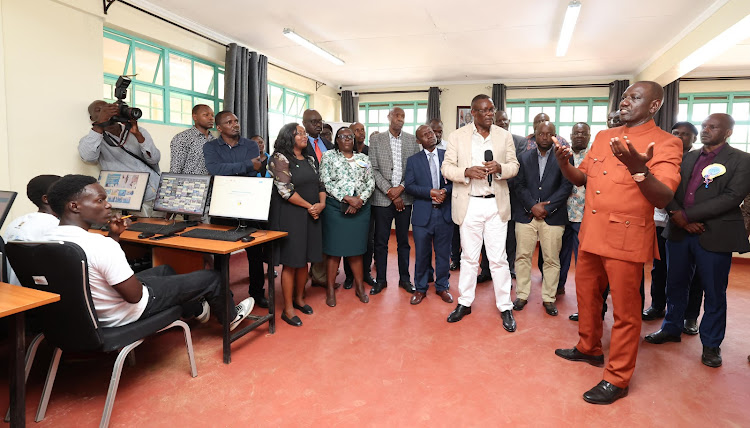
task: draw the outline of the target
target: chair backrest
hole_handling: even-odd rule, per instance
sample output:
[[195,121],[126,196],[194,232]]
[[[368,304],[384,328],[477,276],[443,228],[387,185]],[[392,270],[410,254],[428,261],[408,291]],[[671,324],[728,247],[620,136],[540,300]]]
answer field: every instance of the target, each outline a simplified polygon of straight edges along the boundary
[[47,242],[31,242],[12,241],[6,244],[7,256],[21,284],[26,287],[59,294],[61,298],[59,302],[41,307],[36,310],[41,322],[41,327],[46,339],[61,350],[75,352],[96,350],[101,347],[103,341],[89,286],[87,259],[84,251],[76,243],[59,241]]

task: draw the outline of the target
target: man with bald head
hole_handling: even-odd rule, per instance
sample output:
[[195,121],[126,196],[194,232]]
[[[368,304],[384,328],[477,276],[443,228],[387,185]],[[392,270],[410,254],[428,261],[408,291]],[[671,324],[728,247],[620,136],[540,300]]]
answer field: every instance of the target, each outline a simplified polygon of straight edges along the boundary
[[563,177],[552,149],[555,126],[551,123],[546,121],[538,124],[535,130],[537,149],[522,153],[518,158],[520,168],[518,174],[512,181],[511,187],[517,203],[512,206],[517,245],[515,266],[517,275],[516,292],[517,298],[514,303],[514,311],[522,311],[527,304],[531,289],[531,268],[534,251],[539,241],[540,253],[544,257],[543,273],[542,300],[544,309],[548,315],[557,316],[558,312],[555,303],[560,270],[559,258],[563,235],[568,218],[566,208],[567,199],[572,189],[571,183]]
[[[102,100],[96,100],[89,105],[88,110],[92,123],[92,127],[88,134],[80,139],[78,147],[80,157],[84,162],[97,163],[102,170],[142,172],[150,173],[142,210],[137,215],[145,217],[158,216],[163,216],[163,213],[153,212],[153,202],[156,196],[160,178],[160,172],[159,163],[161,154],[149,133],[134,120],[130,120],[126,124],[111,119],[118,115],[119,108],[118,104],[110,104]],[[126,131],[127,126],[131,127]]]
[[701,134],[702,149],[688,152],[683,158],[682,164],[681,181],[674,198],[667,207],[670,217],[665,230],[667,261],[667,312],[661,329],[646,336],[646,342],[657,344],[680,341],[690,285],[694,273],[698,274],[705,293],[704,314],[700,324],[700,335],[703,348],[701,360],[704,365],[718,368],[722,363],[720,345],[725,336],[727,307],[726,293],[733,252],[749,252],[750,248],[739,205],[750,192],[750,154],[731,147],[727,141],[733,132],[734,122],[732,117],[722,112],[709,115],[703,122]]
[[[547,114],[542,112],[536,115],[533,122],[533,127],[532,131],[535,131],[536,127],[542,122],[552,122]],[[533,132],[527,136],[526,147],[526,151],[536,149],[536,141],[535,132]],[[568,147],[569,145],[567,141],[562,137],[556,134],[555,137],[559,143],[564,147]]]
[[323,129],[323,121],[321,116],[316,110],[308,109],[303,112],[303,119],[302,123],[308,135],[308,144],[306,150],[306,156],[312,156],[318,165],[321,160],[322,154],[333,148],[333,144],[328,140],[324,139],[321,134]]
[[370,289],[370,294],[379,294],[387,285],[388,243],[393,222],[395,221],[399,278],[399,286],[411,294],[416,290],[411,282],[409,270],[410,246],[408,236],[412,207],[413,197],[405,192],[404,182],[407,159],[419,151],[415,136],[402,131],[405,115],[404,110],[395,106],[388,114],[389,128],[387,132],[381,132],[371,137],[369,156],[376,185],[372,198],[372,214],[375,219],[375,242],[374,255],[377,271],[376,284]]
[[671,201],[680,182],[681,140],[655,126],[653,118],[663,102],[663,88],[657,83],[644,81],[633,84],[623,92],[619,106],[620,117],[624,126],[600,131],[578,168],[569,163],[573,151],[556,143],[555,152],[563,175],[576,186],[586,185],[585,207],[580,233],[580,243],[576,273],[577,299],[579,314],[579,342],[572,349],[556,349],[555,354],[565,359],[585,362],[597,366],[605,364],[602,346],[603,327],[601,314],[603,302],[602,294],[609,281],[615,322],[612,328],[609,359],[602,381],[583,395],[585,401],[596,404],[609,404],[626,395],[635,366],[640,338],[642,308],[639,293],[644,263],[654,257],[656,246],[653,207],[663,208]]

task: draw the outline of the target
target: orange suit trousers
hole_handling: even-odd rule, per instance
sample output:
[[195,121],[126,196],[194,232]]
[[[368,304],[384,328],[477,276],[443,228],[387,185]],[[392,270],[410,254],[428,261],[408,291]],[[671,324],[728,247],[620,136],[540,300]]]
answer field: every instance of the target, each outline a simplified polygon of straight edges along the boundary
[[603,376],[604,380],[620,388],[627,387],[634,372],[641,332],[641,299],[639,290],[644,263],[619,260],[583,251],[579,251],[576,269],[576,287],[579,316],[579,341],[576,347],[580,352],[590,355],[603,355],[602,344],[603,322],[601,313],[603,302],[602,294],[609,282],[613,306],[614,324],[612,328],[609,359]]

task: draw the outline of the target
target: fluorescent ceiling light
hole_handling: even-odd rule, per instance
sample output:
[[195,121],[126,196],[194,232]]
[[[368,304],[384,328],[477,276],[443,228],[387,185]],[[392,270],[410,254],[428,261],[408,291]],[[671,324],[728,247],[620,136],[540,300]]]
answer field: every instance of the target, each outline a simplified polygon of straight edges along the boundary
[[332,54],[296,33],[292,30],[288,28],[283,29],[283,34],[288,38],[298,44],[312,51],[337,65],[344,65],[345,62]]
[[581,2],[574,0],[568,4],[565,15],[560,34],[557,47],[556,54],[558,57],[565,56],[568,49],[577,20],[581,9]]
[[750,37],[750,14],[744,18],[689,55],[678,64],[678,70],[680,77],[723,53],[730,48]]

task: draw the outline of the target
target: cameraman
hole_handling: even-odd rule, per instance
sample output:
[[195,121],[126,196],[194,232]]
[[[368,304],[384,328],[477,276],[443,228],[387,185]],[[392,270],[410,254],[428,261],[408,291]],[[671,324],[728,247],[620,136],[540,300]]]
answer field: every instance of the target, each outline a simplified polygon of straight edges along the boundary
[[[139,172],[146,172],[150,173],[143,206],[139,216],[153,217],[153,205],[160,178],[160,173],[158,163],[160,159],[160,152],[147,131],[139,127],[136,120],[129,120],[131,127],[123,145],[120,140],[126,126],[118,122],[107,124],[113,116],[118,116],[119,106],[115,104],[110,104],[98,99],[89,105],[88,110],[93,125],[89,133],[80,140],[78,148],[81,159],[86,162],[98,162],[101,170]],[[104,140],[107,135],[114,146]]]

